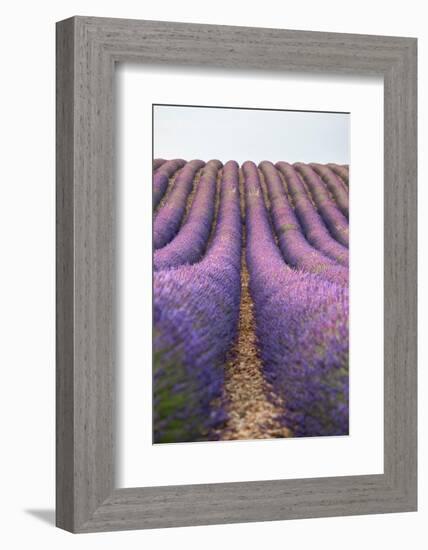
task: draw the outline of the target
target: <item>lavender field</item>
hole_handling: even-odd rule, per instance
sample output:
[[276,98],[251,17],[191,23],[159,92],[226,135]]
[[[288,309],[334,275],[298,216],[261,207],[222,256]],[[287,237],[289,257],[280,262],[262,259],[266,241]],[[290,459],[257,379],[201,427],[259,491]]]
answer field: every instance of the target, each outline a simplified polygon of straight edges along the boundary
[[223,163],[218,160],[154,159],[153,167],[153,443],[347,435],[349,422],[348,323],[349,170],[347,165],[264,161],[257,165],[249,160],[240,165],[233,160]]

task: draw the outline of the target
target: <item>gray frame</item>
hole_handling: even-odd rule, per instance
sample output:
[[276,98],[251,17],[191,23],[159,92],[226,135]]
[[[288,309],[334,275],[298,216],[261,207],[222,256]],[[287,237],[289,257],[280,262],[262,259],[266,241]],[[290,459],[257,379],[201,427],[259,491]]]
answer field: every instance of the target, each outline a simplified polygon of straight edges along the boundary
[[[414,511],[417,506],[416,339],[416,169],[417,163],[416,108],[416,38],[326,33],[132,20],[75,17],[57,23],[57,457],[57,526],[73,532],[85,532],[363,514]],[[338,73],[383,75],[385,107],[385,314],[384,474],[343,477],[120,489],[114,488],[114,384],[115,342],[114,309],[115,269],[114,263],[115,223],[113,96],[115,62],[157,63],[271,71],[333,71]]]

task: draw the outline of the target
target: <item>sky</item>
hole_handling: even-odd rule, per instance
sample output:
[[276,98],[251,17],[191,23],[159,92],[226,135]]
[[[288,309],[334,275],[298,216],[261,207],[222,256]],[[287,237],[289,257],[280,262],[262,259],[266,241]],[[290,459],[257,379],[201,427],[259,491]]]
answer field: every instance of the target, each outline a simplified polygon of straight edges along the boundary
[[307,112],[201,107],[173,106],[155,105],[153,109],[154,115],[154,158],[181,158],[188,160],[199,158],[205,161],[216,158],[223,162],[233,159],[240,163],[250,159],[258,164],[261,160],[296,162],[307,162],[349,164],[349,131],[350,115],[341,113]]

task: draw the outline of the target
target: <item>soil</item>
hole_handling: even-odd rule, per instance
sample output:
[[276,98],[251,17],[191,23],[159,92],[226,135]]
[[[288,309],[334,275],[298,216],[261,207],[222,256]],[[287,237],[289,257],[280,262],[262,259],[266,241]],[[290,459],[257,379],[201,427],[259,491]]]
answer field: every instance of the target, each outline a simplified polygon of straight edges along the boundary
[[[223,440],[264,439],[290,437],[292,433],[286,428],[281,426],[277,418],[281,411],[280,403],[274,404],[274,396],[270,387],[263,377],[262,364],[258,352],[252,299],[249,290],[249,276],[245,259],[245,246],[242,255],[242,272],[239,330],[237,341],[230,354],[230,358],[226,365],[225,388],[225,395],[228,405],[229,420],[219,436]],[[271,400],[267,397],[271,395]]]

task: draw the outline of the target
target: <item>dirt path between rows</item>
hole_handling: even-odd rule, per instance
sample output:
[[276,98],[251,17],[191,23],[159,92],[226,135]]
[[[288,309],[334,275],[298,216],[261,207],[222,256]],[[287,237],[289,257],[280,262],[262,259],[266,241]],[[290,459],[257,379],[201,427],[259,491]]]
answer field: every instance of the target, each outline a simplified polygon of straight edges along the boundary
[[242,258],[241,285],[241,296],[238,340],[230,354],[230,358],[226,364],[225,387],[225,396],[228,403],[229,420],[219,437],[223,440],[263,439],[287,437],[291,435],[288,429],[281,426],[275,418],[281,411],[266,397],[272,392],[262,374],[262,364],[258,354],[256,339],[253,303],[249,290],[249,277],[245,257],[245,247],[243,247]]

